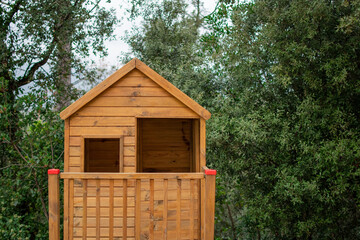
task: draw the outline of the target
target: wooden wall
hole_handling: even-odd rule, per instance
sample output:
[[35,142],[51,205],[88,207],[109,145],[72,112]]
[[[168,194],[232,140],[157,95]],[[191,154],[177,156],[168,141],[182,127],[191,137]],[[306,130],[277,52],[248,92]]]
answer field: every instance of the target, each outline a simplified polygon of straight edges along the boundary
[[65,156],[65,161],[68,160],[65,164],[65,171],[74,172],[81,172],[84,168],[81,159],[81,136],[88,135],[124,135],[124,172],[136,172],[136,152],[135,148],[136,142],[135,138],[136,132],[136,117],[161,118],[199,118],[199,116],[138,70],[134,69],[129,73],[75,113],[68,119],[69,130],[68,134],[69,140],[69,147],[68,156]]

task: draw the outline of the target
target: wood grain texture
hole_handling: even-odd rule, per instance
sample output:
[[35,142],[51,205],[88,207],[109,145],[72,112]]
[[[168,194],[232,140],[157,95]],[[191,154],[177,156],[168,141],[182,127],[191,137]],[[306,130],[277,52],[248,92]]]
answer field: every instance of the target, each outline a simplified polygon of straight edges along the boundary
[[192,99],[169,82],[161,76],[138,59],[135,60],[136,68],[138,69],[158,84],[172,95],[178,99],[204,119],[207,120],[210,118],[211,114]]
[[70,155],[69,155],[70,137],[70,119],[66,119],[64,122],[64,172],[69,171],[69,159]]
[[[193,178],[182,178],[181,174],[174,178],[164,178],[153,179],[148,176],[142,179],[137,177],[148,173],[138,174],[135,178],[125,179],[97,178],[84,180],[80,178],[75,178],[71,179],[73,188],[72,193],[72,212],[73,238],[99,239],[144,239],[199,239],[201,229],[199,216],[201,208],[199,190],[200,186],[199,181]],[[197,176],[198,172],[192,175]]]
[[142,180],[138,179],[136,181],[136,196],[135,194],[136,201],[136,205],[135,210],[136,208],[135,221],[135,237],[136,239],[140,239],[141,227],[141,181]]
[[205,239],[205,198],[205,179],[203,178],[204,179],[200,179],[200,189],[201,187],[200,194],[201,192],[200,199],[200,227],[201,225],[200,232],[200,239]]
[[110,87],[102,94],[98,96],[100,97],[171,97],[171,94],[159,87]]
[[154,179],[150,179],[150,200],[149,204],[150,214],[149,234],[149,238],[150,240],[154,240]]
[[190,182],[190,240],[193,240],[194,238],[194,203],[195,197],[194,199],[195,189],[194,191],[195,185],[194,179],[191,179]]
[[63,179],[162,179],[166,178],[167,179],[179,179],[177,178],[186,179],[201,179],[205,176],[204,175],[203,173],[118,173],[114,174],[110,173],[73,173],[67,172],[69,173],[60,173],[60,177]]
[[[59,114],[62,119],[66,119],[75,113],[98,96],[115,96],[119,97],[123,96],[127,97],[148,96],[172,96],[177,99],[190,109],[195,112],[197,116],[200,116],[206,120],[210,118],[210,113],[178,89],[173,85],[143,63],[137,59],[133,59],[123,67],[88,92],[82,97]],[[153,91],[150,89],[157,89]]]
[[72,179],[70,179],[69,184],[69,232],[68,230],[69,239],[73,239],[74,223],[74,180]]
[[204,119],[200,119],[200,140],[199,138],[200,144],[200,171],[201,169],[201,168],[206,166],[206,123]]
[[73,115],[76,116],[81,116],[88,117],[86,116],[101,117],[125,117],[129,116],[140,117],[163,118],[198,118],[198,115],[188,108],[184,107],[93,107],[89,106],[89,107],[85,106]]
[[168,232],[167,234],[168,228],[168,179],[164,179],[164,195],[163,206],[164,204],[163,211],[163,239],[168,239]]
[[57,174],[49,174],[48,177],[48,194],[49,200],[48,204],[49,210],[49,240],[60,240],[60,200],[59,179],[59,175]]
[[83,240],[86,240],[87,238],[87,205],[87,180],[85,179],[86,180],[82,180],[83,186],[83,203],[82,207],[83,213],[82,217],[83,223],[82,221],[83,233]]
[[129,126],[132,127],[135,125],[135,118],[133,117],[110,117],[112,118],[106,117],[79,117],[73,116],[70,118],[71,122],[71,126],[74,127],[125,127]]
[[87,104],[87,106],[92,107],[184,107],[186,106],[173,97],[101,97],[103,98],[98,98],[91,102]]
[[181,238],[181,212],[180,214],[181,208],[181,180],[177,180],[177,201],[176,218],[176,225],[177,239],[180,240]]
[[122,236],[124,240],[125,239],[127,238],[127,192],[127,179],[124,179],[123,182],[123,224],[122,228],[123,232]]
[[68,239],[69,237],[69,179],[64,179],[64,207],[63,212],[64,210],[63,223],[63,233],[64,239]]
[[114,73],[105,80],[100,83],[75,102],[68,107],[59,114],[62,119],[66,119],[86,104],[105,90],[110,86],[128,73],[135,68],[135,59],[133,59],[120,69]]
[[73,136],[92,135],[125,135],[129,136],[134,135],[135,128],[133,127],[71,127],[70,130],[70,135]]
[[207,175],[205,179],[205,220],[204,224],[205,228],[204,233],[205,231],[205,239],[207,240],[214,239],[214,226],[215,206],[215,180],[216,176],[214,175]]
[[100,215],[101,217],[100,210],[100,181],[96,181],[96,239],[99,240],[100,238]]

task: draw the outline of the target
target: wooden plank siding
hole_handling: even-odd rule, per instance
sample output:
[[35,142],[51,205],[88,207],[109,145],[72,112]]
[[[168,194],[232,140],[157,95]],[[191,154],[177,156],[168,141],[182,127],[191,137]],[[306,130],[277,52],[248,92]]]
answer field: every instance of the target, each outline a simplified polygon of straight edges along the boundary
[[136,117],[142,117],[165,118],[199,118],[199,116],[141,72],[140,70],[134,69],[84,106],[72,115],[69,119],[69,152],[68,167],[67,171],[72,172],[80,172],[82,164],[81,159],[82,150],[81,147],[81,136],[88,135],[120,135],[124,136],[124,141],[123,172],[136,172],[136,153],[135,149],[136,133]]
[[87,178],[68,178],[71,184],[67,189],[70,193],[69,199],[70,203],[70,223],[69,227],[70,239],[189,239],[200,239],[200,195],[199,195],[201,184],[197,174],[193,174],[195,178],[181,178],[181,177],[169,179],[165,178],[150,179],[142,178],[137,178],[142,174],[136,174],[134,178],[124,179],[106,179],[105,176],[97,179]]

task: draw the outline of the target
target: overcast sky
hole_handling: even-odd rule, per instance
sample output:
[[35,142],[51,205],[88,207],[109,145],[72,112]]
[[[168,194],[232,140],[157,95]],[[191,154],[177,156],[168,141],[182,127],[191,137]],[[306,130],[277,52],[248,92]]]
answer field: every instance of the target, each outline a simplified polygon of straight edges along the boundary
[[[116,33],[117,40],[111,41],[107,41],[105,44],[108,49],[109,55],[103,59],[95,58],[96,64],[101,65],[106,65],[111,66],[115,65],[118,69],[121,66],[119,62],[118,57],[122,56],[122,53],[127,52],[130,50],[129,46],[125,42],[120,39],[125,36],[125,31],[131,30],[132,24],[140,25],[141,23],[139,20],[134,23],[127,21],[127,15],[123,15],[127,12],[126,11],[130,6],[127,0],[123,0],[119,1],[114,0],[110,3],[106,3],[106,1],[102,1],[102,6],[106,7],[106,8],[110,9],[111,7],[116,9],[118,19],[122,19],[118,25],[115,30],[115,35]],[[212,12],[216,5],[217,0],[202,0],[205,11],[203,14],[205,15]]]

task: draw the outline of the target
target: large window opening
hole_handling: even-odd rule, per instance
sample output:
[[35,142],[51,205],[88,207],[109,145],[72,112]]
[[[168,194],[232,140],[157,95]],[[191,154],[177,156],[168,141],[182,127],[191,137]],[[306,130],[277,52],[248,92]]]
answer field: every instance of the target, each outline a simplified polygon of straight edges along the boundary
[[122,172],[122,138],[84,138],[84,172]]
[[198,121],[191,119],[157,119],[143,118],[137,120],[137,172],[195,172],[195,166],[194,162],[197,157],[195,154],[195,150],[198,146],[195,142],[196,137],[194,137],[194,121]]

